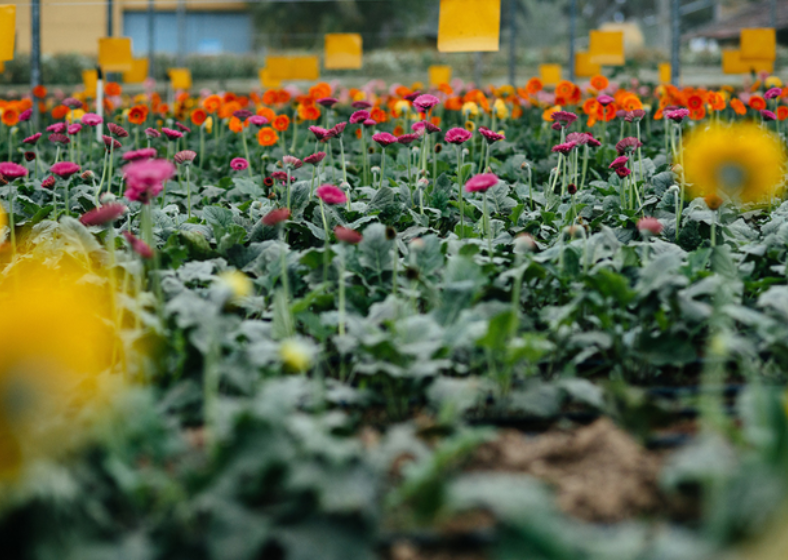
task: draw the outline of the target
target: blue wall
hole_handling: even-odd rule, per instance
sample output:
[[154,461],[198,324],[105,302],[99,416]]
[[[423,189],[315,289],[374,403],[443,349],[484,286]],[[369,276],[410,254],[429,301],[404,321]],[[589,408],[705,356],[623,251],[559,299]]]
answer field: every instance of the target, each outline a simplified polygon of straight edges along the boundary
[[[249,53],[252,48],[252,22],[250,14],[242,12],[187,12],[185,16],[186,20],[186,39],[187,54]],[[154,12],[154,23],[155,52],[176,54],[178,46],[176,12]],[[123,18],[123,35],[132,38],[134,56],[143,56],[147,54],[148,44],[148,12],[126,11]]]

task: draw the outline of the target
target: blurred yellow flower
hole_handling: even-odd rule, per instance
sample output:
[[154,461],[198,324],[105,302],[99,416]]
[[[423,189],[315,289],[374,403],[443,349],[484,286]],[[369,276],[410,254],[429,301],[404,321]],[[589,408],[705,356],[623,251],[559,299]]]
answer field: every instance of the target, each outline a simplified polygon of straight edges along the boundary
[[313,349],[304,342],[297,339],[290,339],[283,341],[280,347],[280,357],[285,367],[289,370],[301,373],[306,371],[311,367],[313,359]]
[[3,238],[2,236],[4,235],[2,231],[8,224],[8,218],[4,208],[1,204],[0,207],[0,240],[1,242]]
[[493,108],[495,112],[498,119],[501,120],[505,119],[509,116],[509,112],[508,108],[505,103],[502,99],[496,99],[494,103]]
[[398,116],[402,116],[408,114],[410,110],[410,103],[406,100],[398,100],[394,105],[394,109]]
[[479,110],[478,105],[474,102],[470,101],[465,103],[464,103],[461,110],[467,117],[473,117],[478,116]]
[[742,123],[730,126],[716,125],[693,133],[684,141],[683,151],[684,171],[690,193],[696,197],[716,195],[738,203],[765,203],[781,189],[785,171],[786,154],[778,137],[753,123]]
[[253,294],[253,284],[247,275],[237,270],[228,270],[218,275],[219,283],[228,290],[231,295],[231,302],[236,303]]
[[67,115],[67,120],[70,122],[79,122],[85,114],[85,111],[81,109],[72,109]]
[[765,80],[764,84],[767,89],[776,88],[782,88],[783,84],[782,80],[776,76],[770,76]]
[[212,133],[213,125],[213,117],[209,116],[210,117],[207,117],[203,124],[204,128],[207,133]]
[[469,120],[464,123],[464,127],[467,131],[472,132],[476,131],[476,126],[474,122]]

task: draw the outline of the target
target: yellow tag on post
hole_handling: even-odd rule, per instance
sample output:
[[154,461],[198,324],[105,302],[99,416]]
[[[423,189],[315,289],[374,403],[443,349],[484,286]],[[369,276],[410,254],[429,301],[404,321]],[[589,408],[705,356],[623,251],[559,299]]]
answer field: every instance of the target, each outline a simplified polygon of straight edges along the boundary
[[539,66],[540,79],[544,85],[556,85],[562,80],[562,69],[561,65],[555,64],[543,64]]
[[126,72],[132,70],[132,47],[130,38],[110,38],[106,37],[99,39],[99,48],[98,63],[104,72]]
[[363,42],[361,34],[343,33],[337,33],[335,34],[326,34],[324,40],[325,57],[324,66],[327,69],[361,69],[363,61]]
[[14,56],[15,44],[16,16],[16,5],[0,5],[0,61],[8,61],[13,60]]
[[82,70],[82,76],[85,93],[86,97],[96,97],[97,90],[98,74],[97,70],[94,69],[90,70]]
[[192,86],[192,78],[190,70],[186,68],[168,68],[168,74],[171,84],[173,90],[189,90]]
[[578,78],[589,78],[599,74],[601,74],[601,66],[592,62],[589,52],[577,52],[575,55],[575,76]]
[[659,63],[659,82],[662,84],[670,84],[672,81],[672,67],[671,63]]
[[722,50],[722,69],[724,74],[744,74],[752,72],[773,72],[774,62],[767,60],[743,60],[739,50],[727,49]]
[[319,79],[319,61],[317,56],[285,56],[281,57],[266,57],[266,68],[270,79],[283,81],[288,80],[308,80],[313,81]]
[[429,67],[429,84],[436,87],[442,84],[449,84],[452,77],[452,70],[451,66],[441,65],[433,65]]
[[264,68],[259,70],[259,77],[260,83],[262,88],[267,89],[279,89],[281,86],[281,81],[272,79],[268,70]]
[[123,73],[123,81],[128,84],[137,83],[142,83],[148,76],[149,59],[145,58],[132,58],[132,69]]
[[5,70],[5,65],[4,61],[0,61],[0,73],[3,73]]
[[589,53],[591,62],[605,66],[614,66],[623,65],[625,61],[624,48],[624,36],[623,31],[605,31],[591,30],[589,36]]
[[495,52],[499,51],[500,34],[501,0],[440,0],[440,6],[438,40],[438,51],[443,52]]
[[741,29],[740,40],[740,55],[742,60],[751,60],[760,61],[765,60],[772,61],[776,61],[776,32],[774,28],[745,28]]

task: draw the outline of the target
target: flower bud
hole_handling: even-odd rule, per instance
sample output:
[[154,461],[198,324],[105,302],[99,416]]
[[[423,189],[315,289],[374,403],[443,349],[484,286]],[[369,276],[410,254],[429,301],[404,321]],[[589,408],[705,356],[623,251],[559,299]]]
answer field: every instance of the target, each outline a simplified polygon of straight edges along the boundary
[[513,243],[514,247],[513,249],[514,253],[519,254],[526,254],[531,252],[536,249],[536,243],[534,239],[530,234],[526,233],[521,233],[514,239]]

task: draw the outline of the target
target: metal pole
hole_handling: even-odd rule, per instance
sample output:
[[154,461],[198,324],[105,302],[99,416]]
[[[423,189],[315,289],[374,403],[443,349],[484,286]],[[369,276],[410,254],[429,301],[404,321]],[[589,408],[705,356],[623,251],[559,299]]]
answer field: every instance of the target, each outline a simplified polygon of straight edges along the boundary
[[509,0],[508,5],[509,3],[509,84],[514,87],[516,84],[515,70],[516,62],[516,2],[519,0]]
[[475,87],[481,89],[482,75],[482,52],[476,52],[475,54],[474,75]]
[[575,49],[576,27],[576,0],[571,0],[569,10],[569,59],[568,63],[569,67],[569,80],[573,82],[575,79]]
[[679,87],[680,65],[679,57],[680,45],[680,0],[672,0],[671,13],[671,30],[672,34],[671,39],[671,81],[674,86]]
[[107,0],[107,37],[113,37],[114,33],[114,23],[113,19],[114,13],[114,9],[113,0]]
[[[31,92],[36,86],[41,85],[41,68],[40,45],[40,0],[32,0],[31,7]],[[34,106],[33,107],[33,117],[34,129],[38,128],[40,117],[37,103],[33,97]]]
[[777,25],[777,0],[770,0],[770,17],[771,27],[776,29]]
[[185,63],[186,45],[186,23],[185,0],[178,0],[176,13],[177,33],[177,63],[179,67],[183,67]]
[[149,64],[148,71],[148,76],[153,79],[155,75],[154,70],[155,33],[154,26],[154,0],[148,0],[147,16],[148,38],[148,60]]

